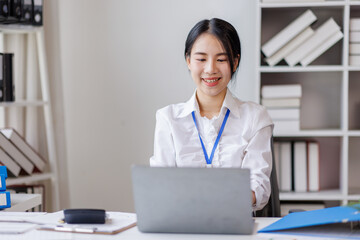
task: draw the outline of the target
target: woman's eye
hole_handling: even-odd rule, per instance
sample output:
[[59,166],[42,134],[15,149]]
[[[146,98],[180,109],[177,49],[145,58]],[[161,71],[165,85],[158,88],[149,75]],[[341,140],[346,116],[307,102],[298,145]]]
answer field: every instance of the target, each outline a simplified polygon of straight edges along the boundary
[[205,59],[197,59],[197,61],[203,62],[207,60]]
[[218,62],[226,62],[228,60],[226,59],[218,59]]

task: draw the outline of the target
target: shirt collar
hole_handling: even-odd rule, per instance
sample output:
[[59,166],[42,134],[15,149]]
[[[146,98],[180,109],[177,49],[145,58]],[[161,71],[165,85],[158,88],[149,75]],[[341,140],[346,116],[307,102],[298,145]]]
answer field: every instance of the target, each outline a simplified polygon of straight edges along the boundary
[[[184,104],[184,108],[178,113],[177,117],[180,118],[185,117],[189,115],[194,111],[199,113],[199,106],[196,97],[196,89],[195,91],[191,98]],[[222,106],[220,111],[223,111],[224,108],[230,110],[230,113],[234,115],[235,117],[240,118],[240,115],[239,110],[237,106],[236,101],[229,89],[227,87],[227,92]]]

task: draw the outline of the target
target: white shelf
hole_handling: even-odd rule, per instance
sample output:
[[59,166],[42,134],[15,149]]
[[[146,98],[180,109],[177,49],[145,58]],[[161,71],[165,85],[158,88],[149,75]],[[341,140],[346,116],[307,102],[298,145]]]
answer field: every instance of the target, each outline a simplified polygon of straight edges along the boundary
[[308,2],[290,3],[260,3],[260,6],[263,8],[277,8],[302,7],[325,7],[330,6],[328,7],[336,6],[340,6],[340,7],[345,5],[345,2],[343,1],[328,1],[322,2],[318,1],[320,2]]
[[347,133],[343,132],[345,131],[337,130],[305,130],[301,131],[294,132],[280,133],[274,133],[274,137],[313,137],[311,136],[318,137],[340,137]]
[[22,176],[14,178],[10,178],[10,177],[6,180],[6,184],[7,186],[20,184],[24,184],[26,183],[40,181],[53,179],[55,177],[54,173],[36,173],[38,174],[33,174],[29,176]]
[[43,30],[43,27],[41,26],[23,25],[11,24],[0,24],[0,32],[8,34],[25,34],[34,32],[38,32]]
[[[299,66],[292,67],[286,66],[276,66],[272,67],[268,66],[261,66],[260,68],[260,72],[266,73],[269,72],[269,73],[273,72],[277,73],[282,72],[338,72],[346,70],[346,67],[337,65],[333,65],[335,66],[309,66],[305,67]],[[358,68],[359,69],[360,71],[360,68]]]
[[4,209],[1,211],[10,212],[24,212],[38,206],[42,204],[42,198],[41,194],[22,194],[18,193],[20,194],[12,194],[10,195],[11,203],[11,207],[9,208]]
[[342,200],[347,197],[343,194],[342,194],[340,190],[325,190],[327,191],[311,192],[306,192],[302,193],[296,192],[281,192],[280,195],[280,200],[303,201],[313,201],[334,200],[338,200],[338,201]]
[[48,102],[44,101],[37,100],[33,101],[25,100],[17,100],[19,101],[9,102],[0,102],[0,107],[29,107],[44,106],[48,104]]
[[[304,130],[288,132],[274,132],[275,137],[286,140],[301,138],[315,139],[323,145],[323,153],[332,152],[326,159],[333,163],[339,163],[339,175],[338,190],[333,190],[316,192],[296,193],[292,192],[280,194],[280,199],[292,201],[329,200],[337,200],[344,204],[351,200],[360,200],[360,191],[349,193],[349,186],[354,185],[360,187],[360,184],[354,182],[349,176],[356,177],[356,170],[360,171],[357,161],[360,140],[355,138],[360,137],[360,127],[357,103],[360,99],[357,92],[360,91],[360,85],[357,81],[360,75],[360,66],[348,66],[349,40],[349,27],[350,17],[360,17],[360,1],[340,0],[336,1],[291,3],[263,3],[258,0],[257,8],[256,41],[256,93],[257,101],[260,101],[261,86],[272,84],[301,83],[303,87],[302,114],[307,114],[306,118],[302,115],[301,119],[302,127],[309,130]],[[318,17],[320,23],[331,17],[340,25],[344,38],[330,50],[307,67],[299,66],[292,67],[285,65],[279,65],[271,67],[264,64],[260,46],[286,26],[285,22],[290,21],[302,12],[311,8]],[[313,28],[319,28],[319,23],[314,23]],[[277,17],[279,13],[284,13],[283,17]],[[332,148],[327,150],[326,147]]]

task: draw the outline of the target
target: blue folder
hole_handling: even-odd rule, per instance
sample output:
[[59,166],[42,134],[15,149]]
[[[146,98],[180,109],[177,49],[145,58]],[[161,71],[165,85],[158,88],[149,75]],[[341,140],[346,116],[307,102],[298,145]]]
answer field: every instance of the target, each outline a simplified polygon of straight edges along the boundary
[[10,192],[8,191],[2,191],[4,192],[0,192],[0,209],[7,208],[11,207]]
[[6,189],[6,182],[7,174],[7,170],[6,166],[0,166],[0,191],[5,191]]
[[328,208],[317,210],[293,213],[289,214],[276,222],[258,231],[260,233],[267,233],[288,234],[317,236],[340,237],[350,239],[360,239],[360,230],[357,225],[353,230],[350,224],[355,222],[356,226],[360,220],[360,203],[352,206],[344,206]]

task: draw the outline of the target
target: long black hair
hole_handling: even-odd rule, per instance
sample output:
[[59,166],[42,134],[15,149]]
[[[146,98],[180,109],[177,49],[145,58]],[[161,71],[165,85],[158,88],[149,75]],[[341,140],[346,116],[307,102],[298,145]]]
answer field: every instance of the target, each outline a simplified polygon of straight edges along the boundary
[[[231,71],[231,78],[235,72],[234,69],[237,57],[240,64],[241,52],[241,45],[239,37],[235,28],[229,23],[221,19],[213,18],[209,20],[206,19],[199,22],[191,29],[187,37],[185,44],[185,50],[184,54],[185,58],[190,57],[193,45],[199,36],[204,33],[209,33],[215,36],[222,44],[227,54],[230,63]],[[238,63],[237,69],[239,65]]]

